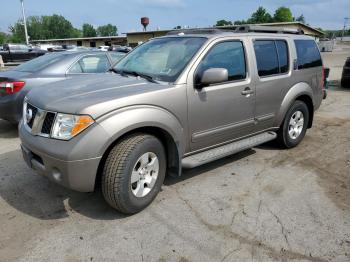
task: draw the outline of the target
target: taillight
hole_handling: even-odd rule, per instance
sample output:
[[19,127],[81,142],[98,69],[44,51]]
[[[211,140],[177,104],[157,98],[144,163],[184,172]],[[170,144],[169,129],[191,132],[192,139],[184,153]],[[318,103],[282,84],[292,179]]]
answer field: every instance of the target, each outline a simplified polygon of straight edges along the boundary
[[13,94],[18,92],[24,87],[25,83],[26,82],[20,81],[14,81],[12,82],[0,82],[0,89],[4,89],[6,94]]

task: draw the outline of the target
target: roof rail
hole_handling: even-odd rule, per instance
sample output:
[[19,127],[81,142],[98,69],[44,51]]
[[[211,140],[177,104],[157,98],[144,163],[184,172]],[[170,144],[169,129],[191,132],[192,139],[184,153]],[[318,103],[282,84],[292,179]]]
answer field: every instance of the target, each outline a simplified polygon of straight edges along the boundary
[[291,34],[304,34],[304,31],[299,29],[288,28],[282,27],[267,26],[255,25],[244,25],[240,26],[237,26],[237,28],[235,30],[236,33],[246,33],[251,32],[270,33]]
[[190,34],[218,34],[223,32],[226,30],[223,30],[215,28],[201,28],[203,29],[197,28],[199,29],[186,29],[180,30],[182,29],[176,29],[169,32],[165,35],[173,35]]

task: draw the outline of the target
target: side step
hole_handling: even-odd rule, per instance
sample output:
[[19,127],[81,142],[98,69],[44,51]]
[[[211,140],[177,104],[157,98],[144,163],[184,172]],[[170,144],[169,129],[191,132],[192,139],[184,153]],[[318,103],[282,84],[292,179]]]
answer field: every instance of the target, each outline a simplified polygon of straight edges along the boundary
[[245,150],[264,143],[273,140],[278,136],[275,132],[270,131],[263,133],[247,138],[228,144],[218,147],[193,155],[186,157],[182,159],[182,168],[192,168],[214,161],[219,159]]

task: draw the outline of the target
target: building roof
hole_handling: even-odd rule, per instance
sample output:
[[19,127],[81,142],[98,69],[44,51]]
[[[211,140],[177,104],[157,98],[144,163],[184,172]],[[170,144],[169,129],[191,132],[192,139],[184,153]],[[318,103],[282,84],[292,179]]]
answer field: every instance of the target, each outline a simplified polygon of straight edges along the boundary
[[126,36],[106,36],[102,37],[89,37],[71,38],[53,39],[49,39],[35,40],[31,40],[31,42],[46,42],[63,41],[73,41],[90,40],[97,40],[114,39],[126,39]]

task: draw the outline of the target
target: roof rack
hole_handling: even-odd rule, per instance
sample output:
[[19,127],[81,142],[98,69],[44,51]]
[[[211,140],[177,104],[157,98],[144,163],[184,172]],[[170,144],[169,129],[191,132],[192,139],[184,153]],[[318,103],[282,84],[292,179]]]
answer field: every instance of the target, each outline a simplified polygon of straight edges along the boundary
[[243,25],[239,26],[230,26],[226,28],[209,28],[187,29],[176,29],[168,32],[167,35],[174,35],[197,34],[219,34],[224,32],[243,33],[253,32],[260,33],[267,33],[290,34],[304,34],[304,30],[290,28],[270,26],[252,25]]
[[250,32],[269,33],[289,34],[304,34],[304,31],[299,29],[288,28],[282,27],[267,26],[253,25],[243,25],[241,26],[237,26],[235,30],[236,33],[246,33]]
[[166,35],[173,35],[190,34],[218,34],[229,30],[225,30],[214,28],[200,28],[198,29],[182,29],[184,30],[179,29],[173,30],[167,33]]

